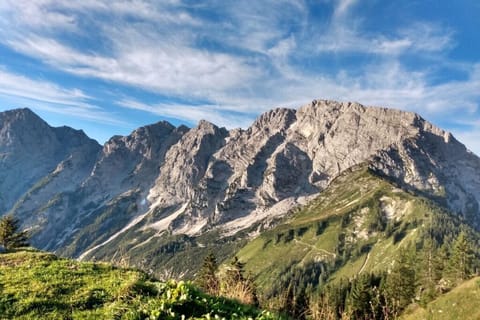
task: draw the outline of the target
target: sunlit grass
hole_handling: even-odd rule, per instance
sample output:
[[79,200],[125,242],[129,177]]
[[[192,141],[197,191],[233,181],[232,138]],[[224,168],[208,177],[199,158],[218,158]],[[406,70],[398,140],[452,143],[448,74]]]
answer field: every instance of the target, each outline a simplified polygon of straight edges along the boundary
[[136,270],[119,268],[104,263],[79,262],[72,260],[58,258],[51,253],[19,251],[14,253],[0,254],[0,319],[203,319],[240,319],[276,319],[277,317],[267,312],[223,298],[207,296],[188,283],[170,281],[165,283],[149,278],[146,274]]

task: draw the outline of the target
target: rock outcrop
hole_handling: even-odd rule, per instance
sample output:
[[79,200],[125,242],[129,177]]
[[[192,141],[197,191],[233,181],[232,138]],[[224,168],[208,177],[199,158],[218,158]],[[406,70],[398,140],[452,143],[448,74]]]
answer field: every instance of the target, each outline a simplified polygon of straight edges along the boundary
[[0,113],[0,212],[5,212],[13,207],[15,203],[26,206],[24,210],[38,210],[40,206],[45,205],[44,201],[50,196],[61,191],[75,189],[79,184],[89,173],[101,148],[96,141],[89,138],[81,131],[66,127],[53,128],[28,109],[18,109]]

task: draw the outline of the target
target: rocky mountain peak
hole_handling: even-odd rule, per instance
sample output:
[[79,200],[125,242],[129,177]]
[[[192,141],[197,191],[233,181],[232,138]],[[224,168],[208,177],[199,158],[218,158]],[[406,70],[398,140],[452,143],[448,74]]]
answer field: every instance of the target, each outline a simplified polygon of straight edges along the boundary
[[[67,166],[80,172],[84,172],[84,165],[94,159],[100,148],[97,142],[89,138],[80,130],[65,127],[53,128],[29,109],[18,109],[0,113],[0,189],[2,193],[3,200],[0,206],[0,210],[9,210],[21,195],[36,184],[40,179],[45,178],[44,182],[48,181],[47,177],[50,173],[63,171]],[[76,182],[74,176],[71,176],[71,184]],[[76,168],[73,163],[81,164]]]
[[268,131],[277,131],[286,130],[296,119],[296,111],[292,109],[282,108],[278,108],[266,112],[259,116],[250,127],[252,131],[261,131],[259,130]]
[[160,122],[135,129],[129,136],[114,136],[105,143],[104,150],[104,154],[109,154],[120,148],[125,148],[135,152],[144,153],[157,141],[161,141],[163,137],[169,134],[176,129],[173,125],[166,121],[160,121]]
[[206,120],[202,120],[204,119],[200,120],[198,124],[195,128],[195,130],[202,131],[213,132],[219,129],[216,125]]
[[33,111],[28,108],[17,108],[19,109],[14,109],[5,111],[0,113],[0,118],[2,122],[7,121],[19,121],[17,120],[26,121],[24,120],[31,121],[39,121],[44,122],[40,117],[36,115]]
[[165,156],[165,161],[160,169],[160,175],[155,184],[155,187],[150,191],[149,198],[151,202],[163,201],[165,202],[178,201],[178,199],[188,199],[192,194],[192,186],[196,186],[205,173],[209,161],[214,153],[225,144],[225,140],[228,135],[228,131],[224,128],[220,128],[208,121],[202,120],[196,127],[191,129],[182,136],[178,143],[172,146]]
[[[371,171],[395,181],[397,185],[430,198],[474,221],[480,230],[480,159],[471,153],[449,133],[433,125],[415,113],[376,107],[367,107],[357,103],[316,100],[296,110],[283,108],[274,109],[259,116],[249,128],[228,131],[207,121],[201,121],[193,128],[175,127],[165,121],[135,129],[129,136],[114,136],[88,161],[73,161],[81,158],[81,153],[68,153],[72,158],[68,161],[51,156],[57,152],[48,152],[37,158],[26,160],[16,151],[16,165],[20,163],[24,172],[32,173],[48,163],[46,167],[30,178],[29,187],[56,168],[60,175],[51,175],[52,181],[46,185],[39,183],[37,189],[25,197],[20,209],[23,215],[34,217],[33,225],[48,221],[49,234],[62,233],[62,238],[54,241],[44,234],[35,238],[46,247],[60,250],[69,242],[67,253],[86,257],[103,247],[107,251],[121,240],[130,243],[142,238],[142,245],[154,242],[165,232],[195,237],[211,230],[227,235],[259,225],[269,226],[293,208],[316,196],[345,171],[362,164],[368,165]],[[32,135],[29,139],[38,143],[31,149],[39,153],[38,146],[50,141],[43,150],[56,150],[56,145],[70,145],[56,136],[75,136],[78,140],[68,139],[71,145],[85,145],[82,133],[67,128],[55,129],[40,123],[46,135],[36,132],[37,139]],[[82,172],[75,178],[82,182],[61,190],[66,192],[60,196],[58,190],[81,162]],[[70,230],[60,224],[60,216],[76,216]],[[0,185],[3,191],[14,186],[14,179],[9,177],[10,185]],[[15,135],[15,131],[3,128],[5,137]],[[2,153],[2,163],[9,157]],[[35,210],[43,212],[36,216]]]
[[53,147],[52,142],[57,139],[51,127],[44,121],[29,109],[25,108],[23,109],[16,109],[0,113],[0,147],[25,148],[34,148],[36,144],[47,146],[47,153]]
[[98,160],[93,169],[90,177],[88,183],[92,184],[91,188],[101,185],[100,189],[104,189],[104,184],[113,185],[118,190],[126,191],[133,185],[151,185],[158,174],[159,167],[168,149],[180,139],[187,131],[184,127],[177,128],[166,121],[161,121],[154,124],[141,127],[135,130],[129,136],[115,136],[105,143],[103,150]]

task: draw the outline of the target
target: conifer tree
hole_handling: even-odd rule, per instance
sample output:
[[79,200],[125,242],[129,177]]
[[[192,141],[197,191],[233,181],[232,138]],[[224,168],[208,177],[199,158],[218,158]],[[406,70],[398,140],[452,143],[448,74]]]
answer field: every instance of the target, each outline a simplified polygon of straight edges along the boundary
[[474,255],[472,247],[465,232],[461,231],[457,237],[453,245],[450,262],[449,269],[450,276],[453,281],[460,281],[468,279],[471,275],[472,271]]
[[216,275],[217,269],[218,271],[218,266],[216,258],[212,251],[205,258],[202,266],[197,277],[196,281],[200,288],[201,288],[207,293],[213,295],[217,295],[219,291],[219,281]]
[[368,275],[361,275],[353,281],[352,285],[348,299],[349,306],[351,310],[353,316],[357,319],[365,318],[364,315],[371,313],[370,306],[371,297],[370,280]]
[[437,295],[437,286],[442,276],[442,272],[445,260],[444,251],[440,248],[438,248],[432,237],[429,236],[424,239],[419,263],[417,267],[416,273],[418,276],[418,285],[422,288],[421,295],[421,299],[424,304],[432,300]]
[[14,248],[28,246],[27,239],[28,241],[28,236],[26,231],[19,231],[19,221],[11,215],[7,215],[0,219],[0,244],[3,245],[6,250],[10,250]]
[[234,256],[234,257],[230,263],[230,266],[227,271],[227,279],[232,282],[242,282],[245,280],[244,275],[244,268],[245,264],[240,261],[237,256]]
[[412,254],[405,250],[402,250],[395,262],[394,266],[389,274],[387,275],[384,289],[386,297],[387,303],[400,310],[406,307],[411,302],[414,297],[416,285],[416,277],[413,258]]
[[288,286],[285,290],[283,294],[283,298],[282,305],[280,309],[283,313],[287,314],[294,319],[303,320],[307,314],[309,303],[309,298],[307,293],[307,289],[302,285],[298,285],[295,280],[290,281]]

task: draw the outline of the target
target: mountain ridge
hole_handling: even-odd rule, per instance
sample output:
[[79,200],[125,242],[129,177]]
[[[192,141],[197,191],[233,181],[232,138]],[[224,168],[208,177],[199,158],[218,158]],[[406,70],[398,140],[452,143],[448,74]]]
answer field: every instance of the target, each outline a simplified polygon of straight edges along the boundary
[[[479,202],[480,196],[476,191],[480,186],[480,159],[470,152],[449,133],[431,124],[415,113],[376,107],[365,107],[357,103],[315,100],[297,110],[278,108],[264,113],[247,129],[226,130],[206,121],[191,129],[163,122],[139,128],[126,137],[114,136],[101,147],[91,147],[89,152],[71,153],[71,158],[53,166],[21,195],[10,211],[32,228],[33,242],[41,248],[56,251],[63,255],[89,259],[113,257],[121,249],[132,255],[145,255],[157,245],[176,237],[199,238],[213,234],[229,237],[269,227],[299,205],[305,204],[328,186],[334,178],[346,170],[362,163],[368,163],[371,170],[392,180],[402,187],[434,199],[451,210],[469,219],[476,228],[480,228]],[[73,185],[61,176],[69,176],[77,171]],[[2,125],[2,133],[8,127]]]

